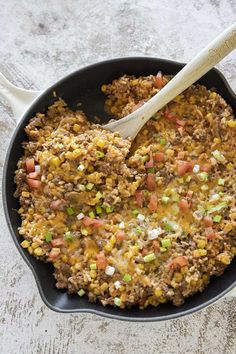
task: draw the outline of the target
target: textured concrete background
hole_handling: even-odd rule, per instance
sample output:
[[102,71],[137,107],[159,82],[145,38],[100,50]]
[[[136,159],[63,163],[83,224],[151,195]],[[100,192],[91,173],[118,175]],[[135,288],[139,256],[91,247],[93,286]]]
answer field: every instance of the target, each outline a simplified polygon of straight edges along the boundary
[[[0,0],[0,69],[12,82],[25,88],[44,89],[63,76],[80,67],[107,58],[132,55],[149,55],[187,61],[222,30],[236,19],[236,0],[139,0],[133,1],[111,0],[83,0],[29,1]],[[2,206],[0,204],[0,285],[0,354],[21,354],[134,353],[140,354],[147,353],[171,354],[186,353],[230,354],[236,352],[236,300],[226,299],[206,309],[187,317],[163,323],[128,323],[110,320],[87,314],[75,315],[57,314],[45,307],[38,293],[34,279],[30,271],[18,254],[9,234],[3,215]],[[16,123],[6,102],[1,101],[0,108],[0,170],[2,168],[8,143]],[[236,55],[234,52],[218,66],[228,79],[233,89],[236,89]]]

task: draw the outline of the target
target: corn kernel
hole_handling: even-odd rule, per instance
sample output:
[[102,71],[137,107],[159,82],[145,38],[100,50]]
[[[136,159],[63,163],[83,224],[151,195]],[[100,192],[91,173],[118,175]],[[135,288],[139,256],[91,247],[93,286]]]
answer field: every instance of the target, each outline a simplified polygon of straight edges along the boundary
[[55,157],[51,158],[50,162],[50,166],[54,167],[58,167],[60,164],[61,163],[59,158],[58,157]]
[[207,244],[206,240],[198,240],[197,243],[198,248],[200,249],[204,249],[205,248]]
[[230,215],[229,215],[231,219],[234,219],[232,220],[236,221],[236,212],[232,212],[234,213],[230,213]]
[[74,266],[74,267],[76,270],[80,270],[81,268],[81,264],[80,263],[76,263]]
[[161,297],[163,294],[163,290],[159,288],[156,288],[154,292],[154,293],[156,297]]
[[222,253],[218,255],[217,258],[220,262],[226,265],[230,264],[231,261],[230,256],[226,253]]
[[102,139],[98,139],[97,143],[96,143],[98,147],[103,148],[105,146],[106,142]]
[[231,250],[231,251],[235,256],[236,254],[236,247],[232,247]]
[[116,238],[115,235],[112,235],[109,241],[113,246],[116,242]]
[[104,83],[101,87],[101,91],[104,92],[105,92],[107,87]]
[[76,158],[80,156],[81,154],[81,149],[77,148],[73,151],[74,158]]
[[109,252],[113,249],[113,245],[111,243],[107,243],[104,247],[107,252]]
[[216,98],[217,94],[216,92],[211,92],[209,96],[209,98],[213,99]]
[[110,111],[112,112],[110,113],[115,113],[116,111],[116,107],[114,105],[113,107],[111,107]]
[[106,282],[105,282],[101,285],[100,289],[103,291],[107,290],[109,288],[109,284]]
[[80,131],[81,127],[79,124],[74,124],[73,127],[73,131],[77,133],[78,132]]
[[206,118],[210,124],[213,122],[213,117],[212,113],[208,113],[206,116]]
[[44,254],[44,250],[40,247],[38,247],[34,249],[34,254],[37,256],[42,256]]
[[195,104],[196,100],[194,96],[190,96],[189,99],[190,104]]
[[183,275],[179,272],[175,272],[174,275],[174,277],[173,277],[176,283],[177,282],[178,283],[182,281],[183,277]]
[[33,254],[33,250],[31,246],[30,245],[27,249],[30,254],[32,255]]
[[227,123],[227,125],[231,128],[236,128],[236,120],[229,120]]
[[165,298],[160,298],[159,301],[161,303],[166,303],[167,301],[167,299]]
[[31,245],[33,249],[37,249],[35,248],[39,247],[39,243],[37,242],[33,242]]
[[30,244],[27,240],[23,240],[25,241],[21,242],[21,246],[24,248],[28,248],[30,245]]
[[90,277],[93,279],[95,279],[97,275],[97,271],[95,270],[90,270]]
[[23,190],[22,195],[24,198],[29,198],[30,197],[30,193],[25,191],[24,192]]
[[214,141],[215,144],[220,144],[221,143],[221,139],[217,137],[215,137],[213,141]]
[[228,170],[232,170],[233,168],[234,167],[232,163],[228,163],[226,166],[226,167]]

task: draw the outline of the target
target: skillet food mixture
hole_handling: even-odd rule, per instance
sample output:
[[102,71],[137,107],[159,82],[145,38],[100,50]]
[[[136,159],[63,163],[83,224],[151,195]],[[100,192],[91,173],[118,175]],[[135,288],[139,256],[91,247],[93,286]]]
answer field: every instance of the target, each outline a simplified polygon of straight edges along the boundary
[[[19,210],[22,221],[19,231],[25,240],[20,245],[38,259],[53,263],[55,270],[56,286],[81,296],[88,295],[90,301],[99,300],[104,306],[108,304],[122,308],[138,305],[142,309],[150,304],[154,306],[169,301],[178,306],[182,304],[185,298],[204,289],[209,282],[212,275],[220,275],[230,263],[236,253],[235,161],[236,141],[236,122],[231,108],[220,95],[200,85],[193,85],[161,110],[146,124],[132,145],[130,141],[89,122],[81,111],[72,112],[61,99],[48,108],[47,115],[39,113],[29,123],[25,129],[29,139],[24,145],[24,156],[19,160],[15,178],[17,186],[15,196],[19,197],[21,206]],[[124,76],[101,88],[106,96],[106,109],[118,119],[136,109],[165,85],[172,78],[159,73],[155,76],[140,77]]]

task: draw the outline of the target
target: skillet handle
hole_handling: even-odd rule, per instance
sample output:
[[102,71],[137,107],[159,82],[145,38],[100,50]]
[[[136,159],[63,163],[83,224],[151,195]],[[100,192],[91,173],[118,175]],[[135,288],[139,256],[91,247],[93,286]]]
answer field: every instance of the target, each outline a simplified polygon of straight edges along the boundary
[[41,93],[40,91],[32,91],[20,88],[17,87],[9,82],[1,72],[0,74],[0,96],[7,100],[12,110],[17,123],[19,122],[21,117],[26,110],[31,104]]

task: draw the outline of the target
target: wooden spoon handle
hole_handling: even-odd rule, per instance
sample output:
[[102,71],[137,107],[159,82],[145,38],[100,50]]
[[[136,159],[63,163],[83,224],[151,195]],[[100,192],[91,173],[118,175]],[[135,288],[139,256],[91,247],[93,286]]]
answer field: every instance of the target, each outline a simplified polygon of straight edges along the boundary
[[105,127],[113,131],[118,131],[124,137],[130,137],[134,138],[142,127],[155,113],[190,86],[200,78],[220,61],[233,50],[236,48],[236,23],[234,23],[207,46],[195,57],[175,76],[154,96],[144,105],[129,115],[118,121],[107,124]]

